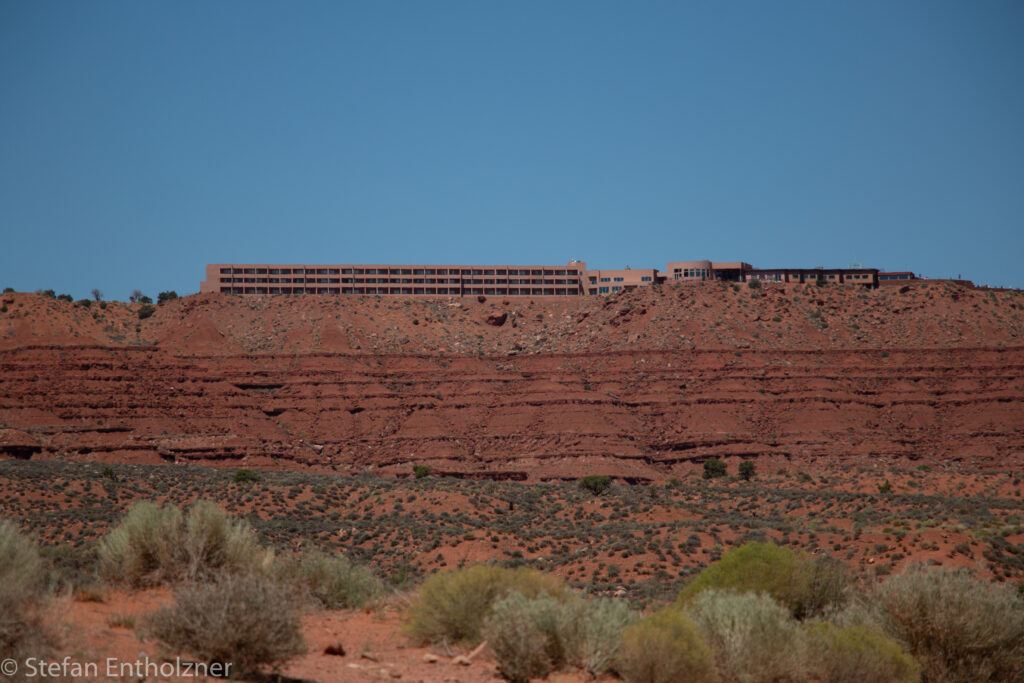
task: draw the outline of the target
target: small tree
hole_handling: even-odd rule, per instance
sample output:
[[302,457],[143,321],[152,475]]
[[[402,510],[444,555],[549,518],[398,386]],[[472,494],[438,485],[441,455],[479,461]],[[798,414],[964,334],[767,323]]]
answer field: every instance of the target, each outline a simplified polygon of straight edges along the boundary
[[715,458],[705,461],[704,466],[703,478],[707,479],[724,477],[727,473],[727,468],[724,462]]
[[578,484],[579,488],[589,491],[595,495],[599,495],[605,491],[610,486],[611,480],[610,476],[602,475],[590,475],[580,480]]
[[739,474],[744,480],[749,481],[754,477],[756,469],[755,464],[750,461],[744,461],[739,466],[738,470]]
[[157,302],[159,304],[179,298],[175,291],[171,290],[158,293]]
[[138,310],[137,314],[140,319],[145,319],[153,315],[155,311],[155,309],[152,305],[148,304],[143,304]]
[[419,479],[424,478],[428,476],[430,472],[429,466],[419,464],[413,466],[414,478]]
[[755,279],[750,279],[752,280],[748,280],[748,288],[756,290],[761,287],[760,281]]
[[90,293],[97,302],[103,298],[103,292],[97,288],[93,288]]
[[259,473],[249,469],[238,469],[235,473],[232,479],[233,483],[240,484],[246,484],[261,481],[261,476]]
[[138,300],[138,303],[145,304],[152,304],[153,302],[152,298],[145,295],[141,295]]
[[142,297],[144,296],[140,289],[134,289],[129,297],[129,301],[133,303],[139,302]]

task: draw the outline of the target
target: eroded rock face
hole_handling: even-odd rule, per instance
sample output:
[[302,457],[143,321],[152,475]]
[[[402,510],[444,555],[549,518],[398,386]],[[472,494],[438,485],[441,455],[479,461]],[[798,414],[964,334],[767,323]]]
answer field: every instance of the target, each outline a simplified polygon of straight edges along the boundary
[[583,471],[638,481],[663,479],[709,457],[762,459],[765,463],[831,458],[867,465],[894,459],[965,463],[975,467],[1020,467],[1024,458],[1024,322],[1024,296],[1017,292],[984,292],[954,285],[871,292],[805,287],[750,292],[712,283],[600,298],[496,302],[272,297],[249,300],[207,294],[164,305],[141,323],[126,303],[91,312],[33,295],[16,294],[0,320],[0,457],[37,457],[126,462],[185,462],[405,474],[414,462],[451,476],[538,480],[579,477]]
[[39,348],[2,352],[0,421],[12,428],[0,431],[0,448],[9,455],[30,455],[104,461],[225,463],[234,466],[310,467],[318,470],[406,472],[416,462],[453,476],[486,476],[505,479],[576,478],[582,468],[640,481],[669,477],[678,466],[712,457],[756,457],[779,461],[828,457],[860,463],[895,457],[930,462],[959,459],[973,466],[1020,466],[1024,452],[1024,408],[1019,369],[1024,366],[1024,350],[754,352],[682,351],[539,355],[496,358],[371,356],[350,355],[177,357],[158,349],[73,349]]
[[14,429],[0,429],[0,456],[6,456],[21,459],[30,459],[32,456],[42,452],[42,447],[38,441],[26,432]]

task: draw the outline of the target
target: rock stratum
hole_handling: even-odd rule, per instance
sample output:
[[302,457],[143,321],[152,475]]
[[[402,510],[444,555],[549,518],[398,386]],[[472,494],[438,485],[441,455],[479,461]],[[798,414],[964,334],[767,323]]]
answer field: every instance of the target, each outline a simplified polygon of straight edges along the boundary
[[978,289],[954,282],[923,282],[871,291],[803,285],[743,287],[708,283],[649,288],[603,299],[455,299],[192,296],[160,305],[153,316],[140,320],[135,303],[75,304],[31,294],[3,294],[0,316],[0,457],[134,463],[185,463],[408,475],[416,463],[448,476],[540,481],[604,473],[629,481],[664,480],[716,456],[730,462],[753,457],[768,467],[786,462],[873,465],[897,462],[1008,469],[1024,465],[1024,292]]

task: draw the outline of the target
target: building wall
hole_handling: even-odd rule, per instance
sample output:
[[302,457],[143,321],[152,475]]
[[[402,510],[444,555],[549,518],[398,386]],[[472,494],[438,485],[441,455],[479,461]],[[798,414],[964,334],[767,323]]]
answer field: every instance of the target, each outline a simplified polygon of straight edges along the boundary
[[668,282],[681,281],[697,282],[712,279],[713,275],[712,264],[710,261],[682,261],[680,262],[670,262],[666,264],[665,278]]
[[656,282],[659,272],[655,269],[633,269],[628,268],[612,270],[586,270],[584,282],[587,294],[609,294],[638,287],[650,286]]
[[[588,270],[585,262],[573,260],[563,266],[543,265],[463,265],[329,264],[211,264],[206,266],[206,279],[201,283],[200,291],[240,294],[291,294],[295,293],[448,296],[491,295],[500,296],[571,296],[608,294],[663,282],[697,282],[708,280],[739,282],[751,280],[785,283],[817,282],[874,287],[880,285],[877,269],[795,269],[791,268],[757,269],[745,262],[711,262],[706,260],[669,262],[664,275],[654,268],[601,270]],[[885,273],[887,282],[914,277],[912,273]]]
[[583,295],[581,263],[573,262],[562,266],[516,265],[453,265],[337,264],[211,264],[206,267],[206,280],[201,283],[200,291],[242,294],[282,294],[305,293],[332,294],[393,294],[435,296],[458,295],[551,296]]
[[913,272],[905,271],[900,272],[880,272],[878,275],[879,284],[883,285],[904,284],[909,281],[918,279]]

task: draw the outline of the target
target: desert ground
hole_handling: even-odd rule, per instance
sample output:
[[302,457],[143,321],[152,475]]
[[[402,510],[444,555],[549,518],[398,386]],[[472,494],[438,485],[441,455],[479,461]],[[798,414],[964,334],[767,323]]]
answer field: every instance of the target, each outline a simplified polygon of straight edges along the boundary
[[[733,547],[758,539],[842,560],[860,583],[876,581],[913,563],[970,568],[981,578],[1021,585],[1024,572],[1024,292],[983,289],[949,281],[925,281],[874,290],[808,286],[703,284],[656,287],[610,297],[459,299],[191,296],[162,304],[145,320],[129,302],[71,303],[29,293],[0,294],[0,514],[39,542],[63,592],[59,606],[68,650],[95,657],[157,652],[134,625],[142,614],[172,599],[167,589],[136,591],[97,586],[92,566],[96,544],[138,500],[184,505],[205,498],[249,522],[264,543],[283,553],[311,548],[341,552],[371,567],[392,592],[366,610],[309,612],[303,622],[309,652],[281,670],[286,677],[333,681],[366,680],[483,681],[498,675],[486,649],[460,665],[451,660],[470,651],[415,647],[403,636],[401,611],[420,580],[434,571],[490,562],[543,569],[589,595],[621,596],[640,610],[670,602],[691,577]],[[614,483],[599,496],[576,485],[586,475],[608,475]],[[703,465],[712,458],[726,463],[728,477],[704,480]],[[752,478],[738,477],[740,463],[754,463]]]

